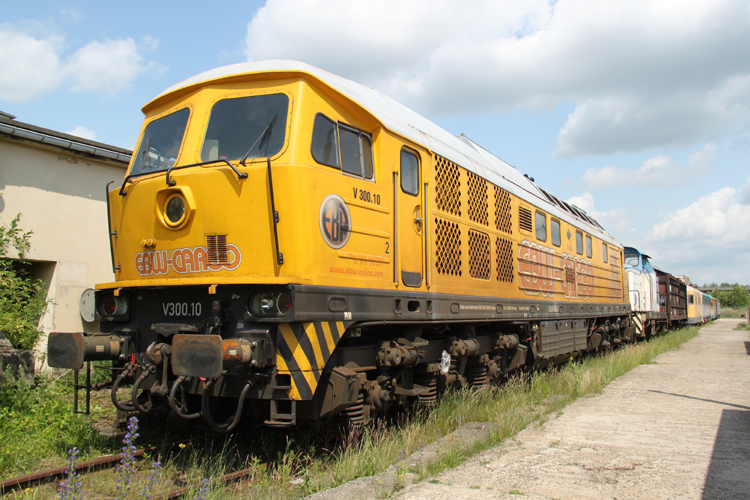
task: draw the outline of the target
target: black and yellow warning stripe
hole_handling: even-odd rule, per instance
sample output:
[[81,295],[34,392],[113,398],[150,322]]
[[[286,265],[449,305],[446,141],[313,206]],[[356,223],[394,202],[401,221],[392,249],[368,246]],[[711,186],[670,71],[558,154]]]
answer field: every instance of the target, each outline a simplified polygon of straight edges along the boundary
[[291,388],[288,392],[291,399],[296,400],[307,400],[311,399],[316,389],[322,371],[340,339],[346,330],[345,322],[311,322],[309,323],[284,323],[280,325],[277,337],[277,373],[291,375]]
[[636,330],[636,335],[641,336],[645,336],[644,328],[644,324],[646,320],[646,315],[643,313],[635,313],[632,317],[634,321]]

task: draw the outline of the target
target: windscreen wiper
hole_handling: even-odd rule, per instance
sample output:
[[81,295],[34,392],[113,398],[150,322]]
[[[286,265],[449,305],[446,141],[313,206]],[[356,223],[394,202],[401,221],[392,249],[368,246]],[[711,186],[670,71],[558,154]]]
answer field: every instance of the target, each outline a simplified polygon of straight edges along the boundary
[[[255,147],[259,141],[261,142],[259,148],[267,141],[270,142],[270,138],[273,131],[273,128],[277,119],[278,114],[275,114],[269,123],[247,152],[239,163],[245,166],[246,160],[251,152]],[[268,146],[268,143],[266,143],[266,150]]]

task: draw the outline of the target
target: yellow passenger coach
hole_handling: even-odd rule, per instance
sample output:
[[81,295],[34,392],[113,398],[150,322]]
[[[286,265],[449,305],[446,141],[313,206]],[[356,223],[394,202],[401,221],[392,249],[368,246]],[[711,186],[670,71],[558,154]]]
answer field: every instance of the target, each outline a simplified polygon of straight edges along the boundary
[[[497,382],[521,366],[543,366],[632,337],[627,286],[623,279],[622,247],[588,214],[544,190],[527,177],[464,136],[454,136],[377,91],[299,62],[269,61],[228,66],[203,73],[166,90],[143,108],[145,121],[124,183],[108,191],[114,282],[98,285],[91,316],[101,320],[101,334],[62,332],[50,336],[49,364],[79,370],[87,360],[112,359],[118,369],[112,399],[123,414],[136,411],[152,416],[167,408],[181,418],[202,418],[219,431],[235,429],[244,413],[260,418],[277,427],[336,415],[357,425],[416,401],[432,407],[446,387]],[[117,388],[132,383],[131,400],[117,400]]]

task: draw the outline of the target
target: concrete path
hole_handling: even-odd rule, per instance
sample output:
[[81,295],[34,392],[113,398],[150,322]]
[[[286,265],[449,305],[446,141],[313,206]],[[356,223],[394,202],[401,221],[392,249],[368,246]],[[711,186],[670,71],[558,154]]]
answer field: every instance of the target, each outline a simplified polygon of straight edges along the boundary
[[700,335],[679,350],[660,355],[654,364],[640,366],[607,386],[601,395],[582,399],[567,406],[559,417],[539,427],[524,430],[511,442],[478,455],[461,466],[409,487],[395,498],[414,500],[513,499],[750,499],[750,336],[747,331],[733,330],[740,320],[722,319],[702,329]]

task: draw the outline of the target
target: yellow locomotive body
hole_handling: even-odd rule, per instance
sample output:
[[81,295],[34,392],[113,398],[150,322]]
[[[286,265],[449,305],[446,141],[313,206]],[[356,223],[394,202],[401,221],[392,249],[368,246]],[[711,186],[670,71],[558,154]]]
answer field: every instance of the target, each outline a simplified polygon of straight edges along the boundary
[[[523,365],[543,366],[632,336],[620,245],[583,211],[562,201],[463,136],[457,138],[376,91],[298,62],[271,61],[236,65],[209,71],[170,88],[143,108],[146,119],[124,184],[108,192],[115,282],[98,285],[95,313],[102,323],[102,335],[55,333],[50,338],[50,365],[77,368],[90,359],[114,359],[123,367],[114,389],[129,378],[134,382],[132,402],[115,404],[123,411],[153,412],[167,401],[176,415],[188,418],[201,414],[214,427],[225,430],[239,421],[242,405],[230,424],[216,424],[209,413],[222,402],[256,400],[249,410],[272,426],[339,414],[357,423],[415,400],[429,407],[447,386],[488,383]],[[194,412],[197,396],[202,397],[201,412]]]

